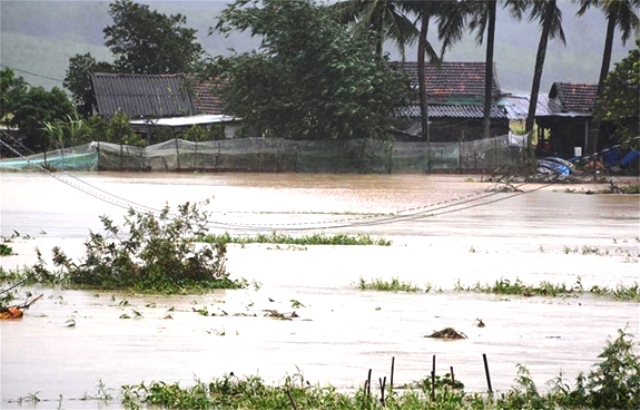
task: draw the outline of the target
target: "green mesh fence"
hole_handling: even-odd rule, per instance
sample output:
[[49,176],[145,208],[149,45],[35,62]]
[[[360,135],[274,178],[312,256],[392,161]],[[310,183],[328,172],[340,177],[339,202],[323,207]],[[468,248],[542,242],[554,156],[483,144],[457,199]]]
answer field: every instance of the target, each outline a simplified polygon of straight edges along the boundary
[[0,160],[0,169],[21,169],[45,165],[56,169],[79,170],[113,170],[183,171],[196,170],[215,172],[290,172],[313,173],[424,173],[437,170],[470,170],[522,165],[526,138],[522,136],[507,135],[495,138],[454,143],[436,143],[389,141],[366,139],[339,141],[334,140],[304,141],[277,139],[250,138],[197,142],[175,139],[144,148],[100,142],[96,142],[68,149],[51,151],[29,157]]

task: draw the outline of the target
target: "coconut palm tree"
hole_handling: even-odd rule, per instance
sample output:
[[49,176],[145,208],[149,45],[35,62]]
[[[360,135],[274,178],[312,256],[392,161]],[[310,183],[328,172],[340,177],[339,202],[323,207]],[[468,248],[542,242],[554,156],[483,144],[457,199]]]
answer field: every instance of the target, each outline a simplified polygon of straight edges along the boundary
[[[461,34],[458,37],[445,33],[445,28],[456,27],[460,33],[463,30],[461,25],[455,25],[451,18],[445,21],[444,16],[448,16],[454,12],[456,0],[443,0],[437,1],[414,0],[410,1],[404,1],[401,5],[404,11],[417,16],[416,24],[420,21],[420,33],[418,38],[417,73],[419,92],[421,118],[422,138],[430,145],[430,139],[428,106],[425,77],[425,62],[427,55],[431,64],[439,65],[441,60],[442,55],[438,56],[432,45],[428,40],[428,33],[431,18],[435,18],[438,25],[438,34],[441,39],[445,37],[448,42],[449,46],[461,38]],[[429,154],[428,163],[428,170],[431,171],[431,161]]]
[[[637,36],[640,29],[640,21],[636,13],[640,5],[640,0],[579,0],[581,6],[577,13],[578,16],[582,16],[591,7],[599,8],[605,15],[608,21],[602,62],[597,91],[597,100],[602,97],[604,89],[604,83],[610,67],[614,36],[616,27],[620,29],[622,42],[624,46],[634,32]],[[591,122],[590,133],[590,147],[592,152],[597,151],[600,124],[597,120]]]
[[402,12],[402,1],[384,0],[342,0],[331,6],[338,14],[339,20],[344,23],[353,25],[354,30],[365,30],[372,38],[372,46],[376,55],[381,58],[383,54],[383,42],[388,39],[393,41],[404,59],[406,45],[414,45],[419,33],[412,21]]
[[557,0],[539,0],[531,3],[531,9],[529,17],[529,21],[538,20],[542,27],[541,35],[537,51],[528,112],[525,124],[525,130],[528,134],[533,128],[535,114],[546,53],[547,46],[549,38],[559,38],[566,46],[566,39],[562,27],[562,12],[557,6]]
[[[463,28],[467,27],[469,31],[476,34],[476,42],[482,45],[486,32],[485,83],[483,113],[484,120],[483,125],[485,138],[490,137],[491,118],[493,73],[493,60],[495,36],[495,25],[498,0],[460,0],[455,2],[456,6],[449,11],[450,15],[444,18],[443,33],[447,33],[454,42],[461,37]],[[513,18],[520,20],[530,0],[502,0],[502,6],[507,9]],[[443,51],[453,43],[445,39],[442,46]]]

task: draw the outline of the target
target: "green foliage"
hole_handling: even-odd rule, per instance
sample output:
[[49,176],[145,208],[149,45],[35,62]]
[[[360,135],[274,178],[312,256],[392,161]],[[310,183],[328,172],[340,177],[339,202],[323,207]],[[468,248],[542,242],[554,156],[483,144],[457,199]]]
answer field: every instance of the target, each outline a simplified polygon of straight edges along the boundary
[[12,116],[8,124],[18,127],[26,138],[25,145],[33,149],[39,147],[44,150],[48,145],[49,139],[44,135],[43,127],[46,122],[52,123],[57,120],[62,120],[74,114],[74,108],[64,92],[55,86],[50,92],[41,87],[32,87],[27,90],[23,88],[15,89],[11,94],[9,108]]
[[513,282],[508,279],[500,278],[492,284],[487,283],[483,284],[478,282],[472,286],[463,287],[458,281],[455,286],[455,290],[460,291],[470,291],[474,292],[498,294],[504,295],[543,296],[550,296],[554,297],[561,296],[578,295],[582,294],[584,290],[579,278],[573,286],[569,287],[564,283],[559,285],[551,283],[547,281],[542,281],[537,285],[529,285],[524,283],[518,278]]
[[184,27],[186,23],[186,17],[180,14],[165,15],[154,10],[150,10],[149,6],[128,0],[118,0],[109,5],[109,13],[114,23],[103,30],[106,45],[115,57],[114,66],[117,71],[122,72],[144,74],[157,74],[190,72],[192,68],[203,54],[203,50],[196,36],[196,30]]
[[84,132],[88,140],[93,141],[104,141],[108,142],[110,125],[105,119],[100,116],[92,116],[83,121]]
[[15,77],[15,74],[13,70],[9,68],[0,70],[0,124],[8,122],[11,118],[5,118],[9,113],[12,117],[16,100],[22,96],[26,92],[28,85],[22,77]]
[[11,246],[7,245],[4,243],[0,243],[0,256],[8,256],[13,255],[13,249]]
[[394,110],[401,106],[409,94],[408,82],[388,69],[384,60],[373,55],[364,35],[350,35],[346,26],[338,23],[330,8],[318,6],[313,0],[296,1],[282,0],[238,0],[223,11],[214,31],[222,33],[250,30],[252,34],[263,38],[260,52],[235,55],[228,58],[218,57],[211,62],[209,77],[215,78],[217,83],[213,90],[221,99],[225,112],[243,119],[244,125],[261,131],[265,136],[295,139],[344,139],[370,137],[384,138],[395,121],[393,117]]
[[609,409],[613,408],[626,409],[633,409],[640,408],[640,356],[636,354],[632,337],[619,329],[617,338],[612,341],[608,341],[606,347],[598,357],[603,360],[588,374],[585,386],[588,392],[586,399],[587,407],[595,409]]
[[589,290],[590,293],[595,295],[602,296],[608,296],[612,297],[617,300],[626,301],[633,301],[640,302],[640,286],[637,281],[632,285],[626,286],[622,284],[617,284],[615,288],[611,288],[606,286],[601,287],[596,285],[592,286]]
[[400,281],[398,277],[394,277],[390,282],[385,281],[381,279],[372,279],[371,281],[367,282],[364,278],[360,277],[359,281],[358,286],[361,290],[369,290],[391,292],[416,292],[423,291],[418,286],[414,285],[409,282]]
[[224,127],[225,126],[221,125],[201,126],[193,125],[184,132],[181,136],[181,138],[186,140],[195,142],[225,139],[226,137]]
[[616,125],[615,136],[623,143],[627,144],[639,133],[638,122],[640,115],[640,38],[636,42],[636,48],[630,50],[628,56],[618,63],[605,80],[605,87],[602,99],[598,100],[594,109],[594,116],[601,120],[611,122]]
[[59,149],[83,144],[90,141],[87,134],[88,130],[83,121],[75,111],[73,116],[68,116],[63,120],[57,120],[52,123],[50,122],[45,122],[44,126],[45,136],[50,140],[46,144],[47,148],[53,147]]
[[257,243],[282,244],[305,245],[367,245],[390,246],[392,242],[383,238],[377,239],[372,238],[368,235],[359,234],[355,235],[343,234],[331,235],[319,234],[307,235],[299,237],[295,237],[283,234],[279,234],[274,231],[270,235],[260,234],[253,236],[233,237],[227,233],[219,235],[207,235],[202,237],[198,237],[194,240],[203,242],[223,244],[232,243],[240,244]]
[[598,358],[602,359],[587,376],[579,374],[572,389],[563,379],[562,375],[549,382],[550,388],[546,394],[538,389],[526,367],[518,364],[515,385],[506,392],[490,396],[463,392],[464,384],[458,381],[452,384],[449,374],[435,377],[435,389],[431,398],[432,383],[429,377],[392,390],[386,389],[384,401],[380,400],[379,390],[372,388],[370,395],[361,387],[353,393],[339,392],[332,386],[313,386],[300,374],[286,377],[281,385],[267,385],[258,376],[239,378],[231,374],[207,383],[198,380],[192,387],[182,387],[177,383],[154,382],[123,386],[121,391],[122,403],[126,409],[138,409],[144,406],[177,409],[254,409],[259,410],[297,408],[305,409],[358,410],[424,410],[455,410],[588,409],[637,409],[640,405],[640,357],[633,352],[633,338],[620,329],[617,339],[609,342]]
[[106,141],[114,143],[128,145],[143,147],[147,144],[141,137],[134,132],[130,124],[130,119],[128,115],[122,111],[118,110],[114,115],[111,121],[107,135]]
[[71,284],[103,289],[129,289],[139,292],[177,292],[192,288],[200,289],[213,288],[235,288],[241,285],[237,282],[230,280],[225,268],[226,250],[224,245],[196,246],[189,238],[204,234],[206,230],[207,213],[194,204],[186,203],[177,207],[177,214],[172,214],[168,205],[157,215],[129,210],[123,228],[116,226],[107,216],[100,217],[106,234],[90,233],[90,239],[85,243],[86,253],[81,263],[77,264],[72,261],[56,246],[53,250],[54,265],[66,268]]
[[95,58],[89,53],[77,54],[73,57],[69,58],[69,65],[62,85],[71,92],[74,102],[79,113],[85,117],[90,115],[92,111],[92,106],[96,104],[95,96],[91,82],[90,74],[94,72],[112,72],[113,68],[110,63],[104,62],[97,62]]

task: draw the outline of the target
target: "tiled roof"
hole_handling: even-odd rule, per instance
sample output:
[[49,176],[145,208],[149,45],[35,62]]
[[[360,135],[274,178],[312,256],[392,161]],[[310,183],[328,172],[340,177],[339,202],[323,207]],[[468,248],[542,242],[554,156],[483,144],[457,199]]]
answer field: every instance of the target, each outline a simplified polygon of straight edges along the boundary
[[[428,63],[425,67],[425,79],[428,97],[431,102],[443,103],[447,102],[465,104],[482,102],[484,96],[485,74],[486,63],[482,62],[443,62],[439,67]],[[418,87],[418,62],[390,62],[391,68],[397,71],[404,70],[408,75],[413,87]],[[495,64],[493,68],[494,75],[492,87],[494,97],[500,96],[501,92],[497,78]]]
[[[480,119],[484,118],[483,106],[474,105],[429,105],[428,110],[429,118],[475,118]],[[401,117],[416,118],[421,118],[420,106],[413,105],[403,108],[396,114]],[[493,106],[491,112],[491,119],[504,119],[508,118],[506,110],[502,107],[497,106]]]
[[203,81],[195,82],[192,88],[192,97],[196,112],[202,114],[221,115],[222,113],[220,109],[220,100],[212,94],[211,90],[214,86],[213,81]]
[[184,85],[184,78],[178,74],[156,75],[120,74],[106,73],[91,73],[92,85],[95,93],[99,114],[110,118],[119,108],[132,118],[151,117],[163,117],[185,115],[192,115],[195,111],[192,101]]
[[560,105],[560,109],[564,112],[572,112],[589,113],[594,107],[597,91],[597,85],[593,84],[565,83],[558,82],[554,82],[549,95],[550,100],[557,100]]

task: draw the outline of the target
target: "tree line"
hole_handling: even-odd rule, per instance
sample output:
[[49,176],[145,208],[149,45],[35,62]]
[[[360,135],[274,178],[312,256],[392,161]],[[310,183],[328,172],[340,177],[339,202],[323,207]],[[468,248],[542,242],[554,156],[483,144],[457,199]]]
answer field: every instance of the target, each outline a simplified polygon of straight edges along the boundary
[[[259,49],[249,53],[235,53],[228,57],[206,55],[183,14],[166,15],[131,0],[117,0],[108,7],[113,23],[103,29],[104,43],[113,55],[113,62],[98,61],[90,54],[78,54],[71,58],[63,84],[71,93],[73,105],[69,103],[62,90],[55,88],[50,91],[30,86],[6,67],[2,72],[2,121],[20,128],[36,139],[51,133],[45,124],[90,117],[95,101],[89,75],[92,71],[145,74],[187,73],[216,83],[211,92],[220,98],[224,112],[243,119],[245,126],[262,131],[262,135],[301,139],[385,137],[398,122],[394,115],[400,107],[419,101],[422,114],[423,139],[429,141],[428,104],[424,75],[419,75],[418,93],[411,89],[405,76],[388,69],[388,55],[383,53],[383,44],[389,40],[406,59],[405,50],[417,43],[418,72],[424,73],[426,63],[439,65],[452,47],[466,35],[474,35],[476,42],[486,48],[486,66],[484,106],[484,133],[489,131],[497,7],[504,7],[514,19],[540,22],[540,36],[531,88],[530,106],[525,127],[528,133],[532,129],[547,45],[550,40],[566,41],[562,27],[562,14],[555,0],[347,0],[326,4],[310,0],[236,0],[225,8],[209,31],[209,35],[226,35],[235,31],[247,31],[262,40]],[[634,83],[637,90],[638,67],[633,61],[635,50],[612,73],[609,88],[605,86],[611,63],[612,44],[618,34],[623,43],[639,33],[640,25],[637,13],[640,0],[572,0],[580,4],[579,16],[598,8],[608,20],[593,126],[597,128],[601,120],[611,120],[638,111],[631,105],[638,99],[620,99],[615,90],[634,96]],[[441,46],[437,51],[432,44],[431,36],[436,36]]]

